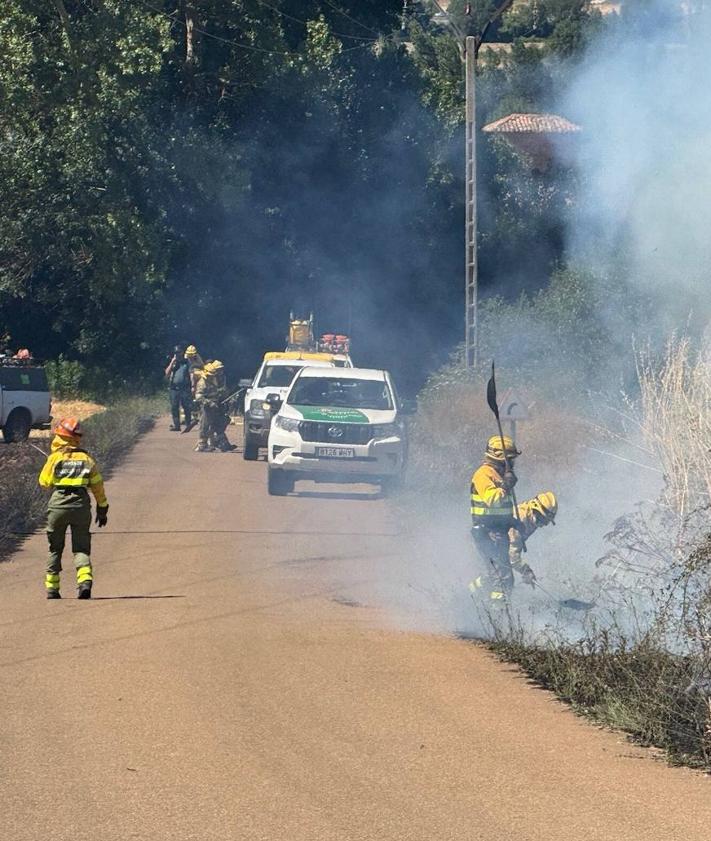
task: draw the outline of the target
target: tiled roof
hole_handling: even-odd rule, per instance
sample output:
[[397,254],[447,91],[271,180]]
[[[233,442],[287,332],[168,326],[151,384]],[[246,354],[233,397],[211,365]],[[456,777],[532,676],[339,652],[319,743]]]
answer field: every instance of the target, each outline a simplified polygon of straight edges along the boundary
[[530,114],[514,113],[493,122],[483,127],[483,132],[500,133],[528,133],[543,134],[554,133],[561,134],[577,132],[581,131],[581,127],[557,115],[549,114]]

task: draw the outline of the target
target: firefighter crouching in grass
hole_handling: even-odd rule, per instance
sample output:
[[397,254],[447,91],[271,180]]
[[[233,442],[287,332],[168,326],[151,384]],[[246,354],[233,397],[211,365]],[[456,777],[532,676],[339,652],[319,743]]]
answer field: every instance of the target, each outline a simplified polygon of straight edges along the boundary
[[67,527],[71,529],[72,550],[76,569],[77,595],[78,599],[90,599],[93,579],[91,560],[91,528],[92,511],[88,491],[92,492],[96,501],[96,522],[101,528],[107,524],[108,505],[101,475],[94,460],[81,445],[82,428],[75,418],[66,418],[59,421],[54,430],[55,436],[51,445],[51,451],[39,476],[39,483],[42,488],[53,490],[48,504],[47,534],[49,543],[49,555],[45,579],[47,599],[60,599],[60,583],[61,563]]
[[195,399],[201,409],[201,415],[199,429],[199,439],[195,451],[200,452],[212,451],[216,448],[222,451],[229,451],[233,449],[225,433],[229,421],[229,417],[224,410],[224,402],[227,396],[224,366],[219,360],[206,363],[203,369],[203,375],[197,383]]
[[548,491],[539,494],[533,499],[518,504],[518,522],[509,531],[509,559],[512,569],[521,574],[524,583],[535,586],[536,577],[530,566],[523,561],[522,554],[525,542],[533,535],[536,530],[549,524],[555,525],[555,518],[558,509],[557,498],[553,492]]
[[497,435],[490,438],[487,445],[483,464],[474,472],[471,482],[471,494],[472,538],[486,571],[470,583],[470,590],[474,593],[487,588],[491,601],[505,600],[513,588],[513,573],[509,557],[509,530],[516,527],[513,497],[511,493],[517,481],[515,474],[509,467],[520,453],[511,437]]

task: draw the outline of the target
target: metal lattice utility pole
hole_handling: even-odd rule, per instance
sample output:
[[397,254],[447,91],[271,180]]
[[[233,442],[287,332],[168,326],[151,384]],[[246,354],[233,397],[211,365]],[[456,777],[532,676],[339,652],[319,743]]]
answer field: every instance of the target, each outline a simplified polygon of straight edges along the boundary
[[476,174],[476,98],[475,94],[476,76],[475,72],[478,52],[490,29],[513,4],[514,0],[500,0],[499,4],[491,13],[478,35],[468,37],[466,23],[471,17],[471,3],[465,4],[464,17],[460,23],[445,9],[440,0],[427,0],[437,11],[432,18],[435,23],[449,29],[454,36],[465,68],[465,123],[466,127],[465,152],[466,167],[465,174],[466,187],[465,208],[465,367],[475,367],[478,361],[478,282]]
[[477,230],[476,150],[476,68],[477,38],[468,35],[465,42],[465,181],[465,349],[465,367],[476,367],[478,359],[478,330],[477,307],[478,285]]

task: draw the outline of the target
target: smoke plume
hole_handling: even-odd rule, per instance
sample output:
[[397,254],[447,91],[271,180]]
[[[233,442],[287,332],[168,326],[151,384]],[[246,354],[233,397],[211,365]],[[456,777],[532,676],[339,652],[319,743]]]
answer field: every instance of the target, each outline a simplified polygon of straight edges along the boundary
[[711,102],[707,96],[711,79],[711,53],[707,50],[711,31],[711,11],[702,4],[661,1],[643,4],[626,3],[621,20],[612,24],[591,44],[560,105],[561,111],[583,126],[576,164],[582,176],[577,215],[569,234],[570,255],[589,263],[592,259],[620,277],[632,292],[655,302],[656,324],[630,326],[630,332],[652,328],[660,333],[683,330],[687,319],[702,329],[710,316],[708,271],[711,263],[711,238],[707,235],[711,221],[709,149],[711,138]]

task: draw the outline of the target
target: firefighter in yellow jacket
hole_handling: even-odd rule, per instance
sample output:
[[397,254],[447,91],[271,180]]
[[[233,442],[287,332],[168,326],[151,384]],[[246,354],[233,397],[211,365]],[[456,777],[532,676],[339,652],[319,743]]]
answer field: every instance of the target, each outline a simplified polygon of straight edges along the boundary
[[225,432],[230,420],[224,409],[225,398],[227,393],[224,366],[220,360],[215,360],[206,364],[203,370],[204,374],[199,381],[196,389],[195,400],[201,408],[201,415],[198,441],[195,452],[205,452],[217,449],[226,452],[234,449],[227,438]]
[[533,499],[518,504],[518,522],[509,531],[509,559],[512,569],[520,574],[525,583],[535,587],[536,576],[530,566],[524,562],[522,555],[524,545],[534,533],[538,529],[549,524],[555,524],[555,518],[558,508],[557,498],[553,492],[547,491],[539,494]]
[[96,522],[100,528],[107,524],[108,505],[101,475],[94,460],[81,445],[82,428],[75,418],[66,418],[59,421],[54,431],[55,435],[51,445],[51,451],[39,476],[40,487],[53,490],[48,505],[47,533],[49,544],[49,555],[45,579],[47,599],[59,599],[61,563],[67,527],[71,529],[72,550],[76,569],[77,595],[78,599],[90,599],[93,579],[91,560],[91,537],[90,530],[92,513],[88,490],[96,499]]
[[473,473],[471,484],[471,495],[472,537],[486,571],[470,583],[471,592],[486,588],[492,601],[504,600],[513,587],[513,574],[509,557],[509,531],[517,525],[512,491],[518,481],[512,469],[513,463],[520,453],[511,437],[497,435],[490,438],[487,445],[483,464]]
[[205,362],[199,353],[195,345],[189,345],[185,351],[185,356],[190,366],[191,387],[193,400],[195,398],[195,394],[198,382],[203,375],[205,366]]

